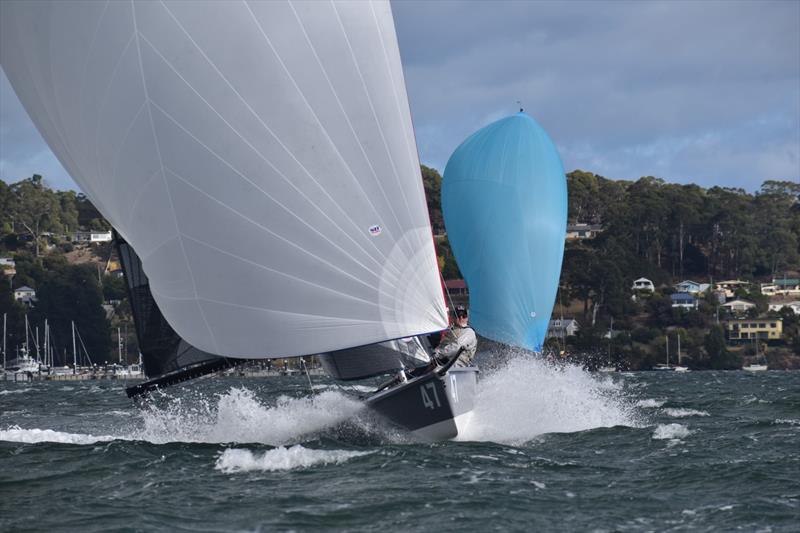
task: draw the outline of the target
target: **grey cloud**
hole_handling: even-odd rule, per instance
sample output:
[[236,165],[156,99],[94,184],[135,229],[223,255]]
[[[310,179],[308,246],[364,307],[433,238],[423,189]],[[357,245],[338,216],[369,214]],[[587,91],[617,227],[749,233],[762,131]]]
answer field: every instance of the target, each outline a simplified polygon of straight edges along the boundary
[[[778,171],[784,179],[800,179],[800,161],[796,148],[800,143],[800,2],[516,2],[512,3],[438,2],[398,2],[393,5],[422,159],[442,170],[449,154],[465,137],[494,118],[512,113],[518,98],[561,147],[566,167],[593,170],[611,177],[631,179],[652,173],[674,181],[694,180],[704,185],[736,183],[751,190]],[[751,123],[772,121],[777,116],[781,125],[753,130]],[[722,171],[727,165],[732,154],[739,167]],[[703,148],[705,157],[687,156]],[[712,145],[695,140],[718,138]],[[768,158],[773,164],[765,164],[765,154],[781,154]]]

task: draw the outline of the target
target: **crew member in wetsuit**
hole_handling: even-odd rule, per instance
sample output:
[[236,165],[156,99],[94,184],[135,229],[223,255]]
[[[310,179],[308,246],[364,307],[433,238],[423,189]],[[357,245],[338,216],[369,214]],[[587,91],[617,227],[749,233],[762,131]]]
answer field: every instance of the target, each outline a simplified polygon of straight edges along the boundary
[[459,367],[464,367],[471,366],[477,349],[477,340],[475,332],[468,324],[468,310],[463,306],[460,305],[456,307],[456,322],[453,328],[448,331],[433,353],[435,361],[440,365],[445,365],[454,357],[459,358],[452,366]]

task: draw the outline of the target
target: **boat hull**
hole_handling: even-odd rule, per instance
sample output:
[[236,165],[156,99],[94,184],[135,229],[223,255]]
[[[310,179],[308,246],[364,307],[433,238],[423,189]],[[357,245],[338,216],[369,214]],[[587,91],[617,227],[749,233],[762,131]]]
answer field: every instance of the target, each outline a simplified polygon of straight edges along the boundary
[[464,431],[470,420],[475,401],[478,369],[473,367],[451,368],[443,377],[435,373],[431,373],[415,378],[372,396],[367,401],[367,405],[387,420],[409,431],[416,436],[425,440],[436,441],[451,439]]

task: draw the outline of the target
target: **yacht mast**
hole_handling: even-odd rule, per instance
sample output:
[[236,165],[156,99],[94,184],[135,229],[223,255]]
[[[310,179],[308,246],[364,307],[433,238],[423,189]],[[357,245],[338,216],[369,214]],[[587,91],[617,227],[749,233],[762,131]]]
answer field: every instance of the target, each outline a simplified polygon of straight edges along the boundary
[[72,338],[73,352],[73,374],[77,374],[77,356],[75,336],[75,328],[74,321],[71,321]]
[[25,315],[25,356],[27,359],[30,355],[29,350],[29,338],[28,329],[29,327],[27,313]]
[[6,357],[6,333],[7,317],[7,313],[3,313],[3,317],[3,368],[5,371],[7,364]]
[[666,339],[666,365],[669,366],[669,343],[668,334],[667,332]]
[[49,360],[49,329],[47,320],[45,317],[44,330],[44,360],[45,366],[52,368],[52,364]]
[[681,359],[680,340],[680,336],[678,333],[677,342],[678,364],[678,366],[681,366]]
[[119,363],[122,364],[122,341],[121,336],[120,329],[118,326],[117,330],[118,336],[118,351]]

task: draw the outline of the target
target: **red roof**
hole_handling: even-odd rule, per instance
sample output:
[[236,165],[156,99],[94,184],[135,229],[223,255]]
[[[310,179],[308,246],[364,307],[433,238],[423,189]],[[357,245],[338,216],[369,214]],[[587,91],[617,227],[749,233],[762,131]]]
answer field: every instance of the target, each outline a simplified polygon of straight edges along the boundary
[[463,279],[458,279],[456,280],[446,280],[445,285],[447,289],[466,289],[467,285]]

